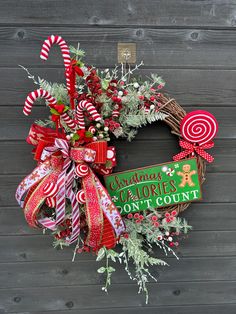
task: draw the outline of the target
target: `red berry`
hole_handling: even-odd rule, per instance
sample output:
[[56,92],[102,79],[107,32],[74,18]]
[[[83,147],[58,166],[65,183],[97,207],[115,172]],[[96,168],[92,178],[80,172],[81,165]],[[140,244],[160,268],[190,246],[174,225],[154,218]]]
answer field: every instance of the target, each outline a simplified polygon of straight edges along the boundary
[[151,96],[150,99],[150,101],[155,101],[155,97],[153,96]]
[[154,226],[157,227],[159,227],[159,223],[158,222],[154,222]]
[[129,234],[128,233],[124,233],[123,236],[124,238],[128,239],[129,238]]
[[133,214],[131,213],[130,212],[127,216],[128,219],[132,219],[133,218]]
[[71,225],[71,222],[68,218],[66,221],[66,225],[69,226]]
[[66,237],[67,236],[67,232],[64,230],[65,231],[61,231],[60,234],[62,238]]
[[137,213],[135,213],[134,216],[135,219],[138,219],[139,218],[139,214]]
[[176,216],[177,215],[177,211],[175,210],[174,209],[171,213],[172,216]]
[[83,250],[83,251],[88,252],[90,251],[90,248],[88,246],[84,245]]
[[138,219],[135,221],[137,224],[141,223],[141,221],[142,220]]
[[165,213],[165,217],[167,218],[171,216],[170,215],[167,211],[167,213]]
[[174,242],[170,242],[169,245],[170,246],[172,247],[176,244]]
[[144,100],[144,96],[142,95],[140,95],[139,98],[140,100]]
[[120,124],[119,123],[115,123],[114,126],[115,128],[119,128],[120,126]]
[[151,218],[153,222],[154,220],[154,222],[158,220],[158,217],[157,216],[152,216]]
[[144,216],[143,215],[139,215],[139,219],[142,221],[144,218]]

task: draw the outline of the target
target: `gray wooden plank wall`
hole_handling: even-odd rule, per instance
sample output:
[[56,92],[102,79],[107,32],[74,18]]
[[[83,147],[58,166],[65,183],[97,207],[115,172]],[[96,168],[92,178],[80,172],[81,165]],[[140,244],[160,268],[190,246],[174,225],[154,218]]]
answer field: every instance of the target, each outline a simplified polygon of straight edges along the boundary
[[[150,313],[175,314],[220,313],[232,314],[236,312],[236,230],[235,226],[236,210],[236,165],[235,161],[236,151],[236,0],[187,1],[183,0],[99,0],[66,0],[0,0],[0,179],[0,313],[61,313],[99,314],[104,313],[137,314]],[[14,192],[17,184],[34,166],[30,153],[31,149],[24,140],[32,120],[47,115],[43,107],[34,108],[32,116],[27,119],[21,114],[23,101],[28,91],[35,88],[17,64],[25,65],[34,73],[51,80],[63,80],[62,61],[58,49],[54,49],[47,63],[40,62],[39,55],[42,40],[52,33],[61,35],[71,44],[81,43],[81,47],[87,51],[87,62],[100,67],[110,67],[117,61],[116,50],[117,42],[137,42],[137,59],[146,63],[140,73],[144,76],[151,72],[160,73],[167,82],[166,90],[188,110],[204,108],[216,115],[220,124],[216,146],[212,152],[215,156],[215,163],[208,166],[207,181],[203,186],[204,202],[194,204],[183,214],[195,228],[189,237],[183,241],[179,250],[180,263],[169,257],[170,267],[159,273],[159,284],[150,283],[150,304],[145,306],[144,299],[136,294],[136,286],[128,280],[123,270],[119,269],[114,276],[113,286],[107,296],[101,290],[102,279],[96,272],[96,263],[94,257],[89,255],[80,256],[75,263],[71,263],[71,250],[56,251],[52,249],[50,236],[42,236],[40,231],[29,229],[14,199]],[[136,140],[128,145],[123,140],[117,143],[120,170],[170,160],[172,154],[178,151],[176,139],[171,136],[167,127],[154,125],[141,130]]]

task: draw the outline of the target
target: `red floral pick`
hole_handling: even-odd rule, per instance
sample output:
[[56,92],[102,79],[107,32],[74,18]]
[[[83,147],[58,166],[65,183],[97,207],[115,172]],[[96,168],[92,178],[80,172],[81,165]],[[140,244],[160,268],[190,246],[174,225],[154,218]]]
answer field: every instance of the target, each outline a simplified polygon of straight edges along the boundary
[[92,141],[93,140],[91,135],[90,137],[90,134],[88,134],[89,132],[83,129],[81,129],[77,131],[77,133],[79,136],[79,142],[82,143],[80,142],[84,143],[88,143]]
[[63,113],[65,109],[65,105],[63,104],[49,104],[49,107],[52,109],[56,110],[57,114],[52,114],[51,119],[53,122],[57,122],[59,120],[60,116],[60,114],[62,114]]

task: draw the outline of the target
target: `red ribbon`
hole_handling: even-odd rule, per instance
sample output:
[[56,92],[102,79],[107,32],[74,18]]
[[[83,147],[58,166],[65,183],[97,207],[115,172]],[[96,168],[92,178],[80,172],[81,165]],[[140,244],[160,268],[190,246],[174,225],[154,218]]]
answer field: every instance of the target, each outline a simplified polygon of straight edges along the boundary
[[173,160],[176,161],[178,161],[184,158],[189,155],[194,154],[195,152],[200,156],[206,160],[210,163],[214,161],[214,158],[208,153],[204,150],[214,147],[214,143],[213,142],[209,142],[205,144],[201,145],[192,144],[192,143],[182,140],[181,141],[180,139],[179,144],[184,150],[178,154],[174,156],[173,155]]
[[70,82],[70,88],[69,92],[70,96],[71,109],[74,109],[74,102],[76,90],[75,86],[76,84],[76,75],[83,77],[84,75],[83,71],[81,69],[77,64],[77,62],[76,60],[72,60],[70,65],[67,67],[66,71],[68,71],[68,75]]
[[[76,164],[87,164],[90,170],[86,176],[81,178],[82,185],[86,198],[86,215],[89,231],[86,240],[86,244],[96,250],[103,246],[110,248],[116,244],[116,240],[124,230],[125,226],[117,209],[110,198],[108,193],[92,170],[93,164],[101,165],[105,166],[107,158],[107,142],[102,141],[86,145],[85,147],[72,147],[70,148],[66,140],[56,138],[54,146],[50,146],[43,150],[40,160],[44,160],[31,174],[23,180],[17,189],[16,198],[23,208],[27,222],[32,226],[37,227],[39,223],[45,227],[53,230],[57,224],[62,223],[59,219],[62,212],[62,221],[64,218],[64,205],[56,208],[56,221],[49,219],[51,218],[44,217],[38,220],[38,214],[47,197],[44,192],[45,186],[51,182],[58,185],[60,189],[57,195],[57,200],[69,198],[72,206],[72,232],[71,237],[67,239],[71,243],[76,240],[80,231],[79,210],[79,206],[76,200],[75,194],[72,188],[72,182],[74,178],[74,171]],[[37,138],[31,134],[28,141],[37,146],[41,138]],[[41,132],[46,132],[43,127]],[[23,202],[24,194],[26,196]]]
[[58,132],[53,129],[44,127],[41,126],[33,123],[30,129],[29,134],[26,140],[27,142],[28,143],[34,146],[33,153],[35,154],[34,159],[37,161],[41,161],[41,156],[43,151],[45,147],[51,146],[53,145],[56,138],[66,139],[65,134],[61,133]]

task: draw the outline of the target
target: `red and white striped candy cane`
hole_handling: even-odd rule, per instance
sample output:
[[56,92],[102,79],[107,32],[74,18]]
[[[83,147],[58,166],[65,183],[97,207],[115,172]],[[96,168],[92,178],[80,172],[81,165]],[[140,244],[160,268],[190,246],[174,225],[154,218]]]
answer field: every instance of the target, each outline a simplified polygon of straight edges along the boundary
[[[32,111],[32,107],[35,101],[39,98],[43,98],[48,102],[52,104],[56,104],[57,102],[57,100],[53,97],[46,91],[42,89],[37,89],[29,94],[26,99],[23,110],[23,112],[26,116],[30,115],[31,111]],[[76,125],[75,121],[71,119],[69,115],[66,112],[62,114],[61,117],[68,126],[70,129],[75,130],[77,125]]]
[[61,114],[61,117],[70,129],[75,130],[77,126],[77,125],[74,120],[71,119],[69,115],[65,112]]
[[112,111],[112,117],[115,118],[119,117],[120,115],[120,114],[119,110],[116,110],[116,109]]
[[57,100],[53,97],[46,91],[42,89],[38,89],[34,91],[30,93],[29,93],[25,101],[24,105],[23,112],[26,116],[30,115],[31,111],[32,111],[32,107],[35,101],[39,98],[43,98],[48,102],[52,104],[56,104],[57,102]]
[[[70,66],[71,60],[70,55],[69,48],[67,44],[64,39],[60,36],[56,35],[50,35],[47,40],[44,41],[40,54],[40,58],[47,61],[50,49],[53,44],[58,44],[60,47],[64,63],[64,64],[66,71],[69,66]],[[69,74],[67,70],[66,73],[66,85],[69,92],[70,89],[70,83]]]
[[100,115],[97,111],[92,103],[88,101],[84,100],[81,100],[77,106],[76,111],[76,115],[75,115],[77,122],[78,120],[78,125],[80,129],[85,129],[85,125],[84,116],[83,110],[86,109],[87,111],[91,116],[94,121],[99,121],[101,120],[101,116]]

